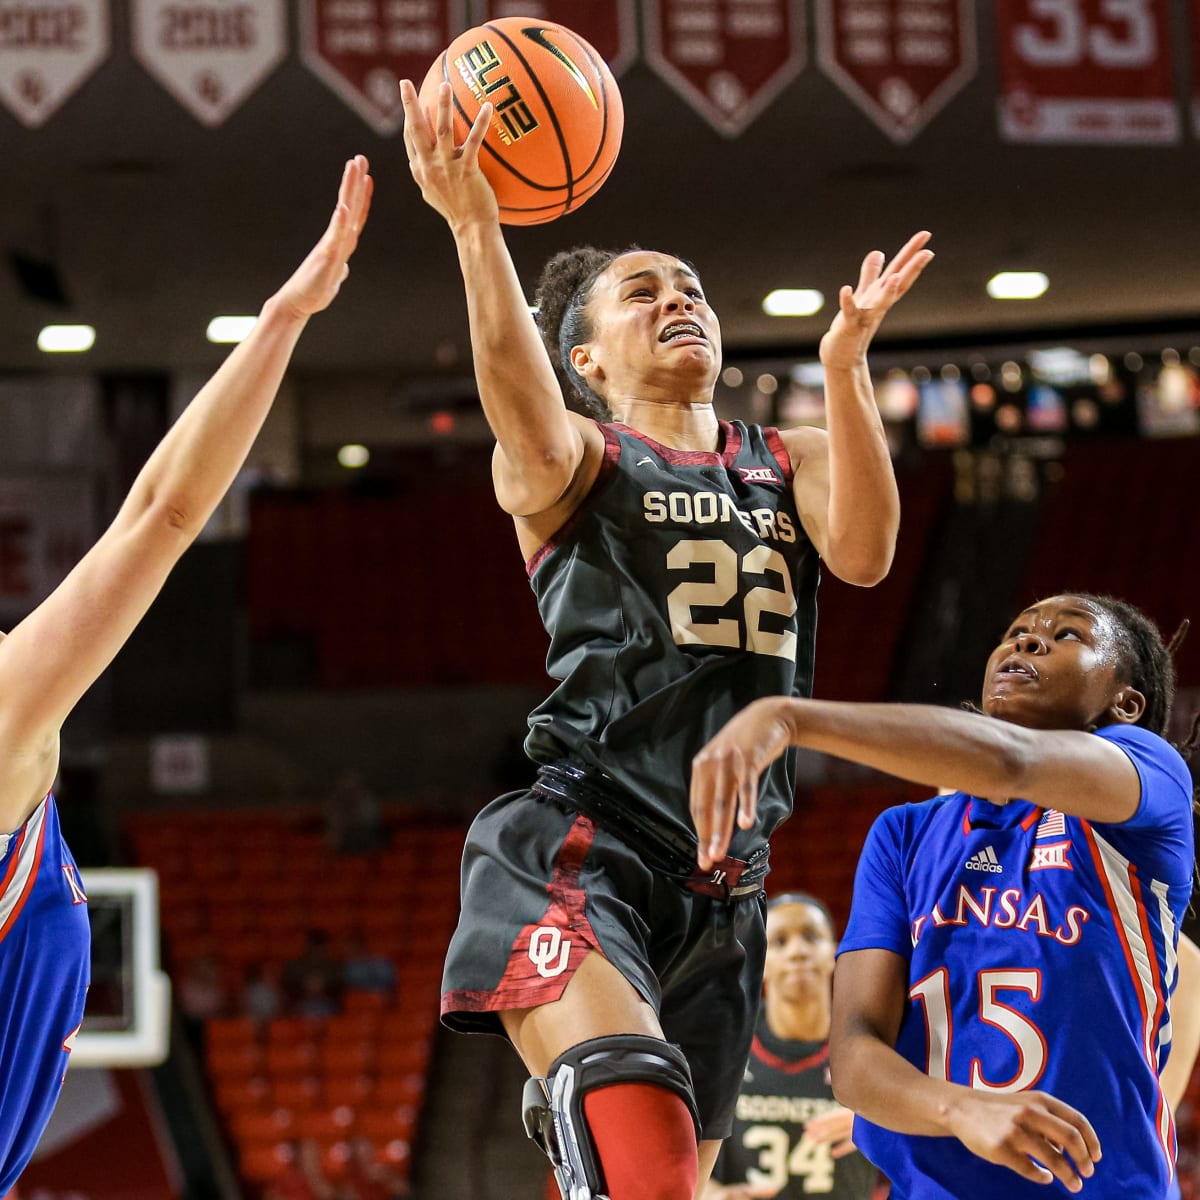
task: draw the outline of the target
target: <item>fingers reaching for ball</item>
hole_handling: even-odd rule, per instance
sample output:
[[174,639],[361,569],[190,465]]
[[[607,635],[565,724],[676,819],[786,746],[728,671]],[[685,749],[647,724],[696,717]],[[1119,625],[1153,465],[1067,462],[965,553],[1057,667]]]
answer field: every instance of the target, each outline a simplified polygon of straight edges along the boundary
[[[407,80],[401,88],[406,117],[405,140],[415,175],[424,171],[423,151],[460,157],[468,173],[476,164],[494,190],[502,223],[523,225],[550,221],[584,204],[603,184],[617,159],[624,123],[622,100],[611,70],[581,36],[551,21],[531,27],[525,18],[500,18],[460,34],[434,62],[417,91]],[[501,102],[495,113],[486,102],[491,95]],[[437,208],[425,182],[421,184],[427,199]]]
[[402,80],[400,87],[405,117],[403,135],[411,170],[424,198],[456,231],[477,222],[494,223],[498,220],[498,207],[491,187],[479,168],[479,151],[492,117],[493,107],[489,102],[482,106],[464,140],[459,145],[449,83],[442,83],[435,92],[437,108],[430,114],[410,80]]

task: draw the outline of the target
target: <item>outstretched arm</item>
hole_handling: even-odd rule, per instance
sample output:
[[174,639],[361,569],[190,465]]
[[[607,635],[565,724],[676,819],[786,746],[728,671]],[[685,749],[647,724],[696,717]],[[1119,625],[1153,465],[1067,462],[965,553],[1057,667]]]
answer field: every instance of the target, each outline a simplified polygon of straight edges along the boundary
[[113,523],[56,590],[0,643],[0,831],[19,826],[51,784],[57,765],[57,733],[68,713],[114,657],[154,600],[173,565],[201,530],[239,470],[269,410],[297,340],[309,317],[325,308],[338,292],[368,213],[372,186],[365,157],[346,163],[336,208],[325,234],[290,279],[265,305],[255,326],[185,410],[144,465]]
[[907,963],[889,950],[871,949],[842,953],[835,968],[830,1060],[833,1086],[838,1100],[871,1122],[900,1133],[931,1136],[954,1136],[980,1158],[1009,1168],[1023,1177],[1044,1184],[1056,1179],[1078,1192],[1100,1158],[1100,1144],[1087,1118],[1066,1104],[1043,1092],[987,1093],[924,1074],[893,1049],[907,1002]]
[[497,443],[493,478],[500,506],[515,516],[531,516],[549,509],[567,493],[583,461],[588,438],[600,446],[603,440],[593,425],[567,410],[554,372],[533,320],[502,234],[495,195],[479,167],[480,148],[493,114],[491,104],[483,105],[465,141],[458,147],[454,137],[450,84],[442,83],[433,122],[422,108],[412,82],[400,83],[405,114],[404,137],[412,172],[425,200],[447,221],[455,240],[466,291],[475,372],[482,406]]
[[891,566],[900,519],[898,494],[886,436],[878,411],[867,362],[867,350],[890,308],[910,289],[934,255],[926,247],[931,235],[921,231],[886,265],[882,252],[871,252],[863,262],[857,287],[844,286],[839,293],[839,309],[819,348],[824,368],[827,432],[811,428],[786,431],[783,436],[795,468],[794,492],[801,521],[829,570],[848,583],[867,586],[880,582]]
[[832,754],[929,787],[950,786],[981,797],[999,800],[1016,797],[1099,822],[1125,821],[1137,811],[1142,786],[1136,768],[1120,748],[1092,734],[1069,730],[1033,730],[993,718],[938,706],[833,702],[774,697],[754,702],[731,720],[692,761],[691,810],[700,842],[699,865],[705,869],[725,854],[735,819],[741,829],[754,826],[761,771],[791,745]]

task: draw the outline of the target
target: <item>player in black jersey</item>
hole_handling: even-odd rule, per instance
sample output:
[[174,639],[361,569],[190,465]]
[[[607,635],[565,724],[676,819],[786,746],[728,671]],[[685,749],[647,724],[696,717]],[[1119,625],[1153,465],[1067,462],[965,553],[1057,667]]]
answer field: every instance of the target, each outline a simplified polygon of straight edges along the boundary
[[712,402],[721,359],[720,328],[693,268],[674,255],[648,251],[567,253],[552,261],[539,288],[540,319],[532,321],[499,225],[495,196],[478,167],[479,146],[493,111],[485,104],[463,146],[455,147],[448,84],[430,120],[405,80],[405,143],[415,180],[454,235],[465,283],[479,396],[497,442],[492,471],[498,502],[513,518],[550,644],[548,668],[560,685],[532,717],[527,749],[541,767],[535,788],[494,801],[475,821],[464,852],[462,916],[447,958],[442,1015],[451,1027],[507,1034],[534,1075],[527,1092],[526,1127],[551,1155],[564,1195],[579,1200],[603,1193],[615,1200],[690,1200],[728,1133],[757,1008],[764,946],[762,888],[769,832],[791,807],[791,765],[785,762],[765,783],[759,820],[701,875],[687,801],[690,759],[725,720],[757,696],[809,693],[818,559],[843,579],[870,586],[890,565],[899,518],[896,485],[864,355],[879,323],[932,257],[920,233],[886,267],[881,253],[867,256],[857,288],[845,288],[821,354],[827,373],[828,430],[778,431],[718,421]]
[[813,1194],[843,1200],[869,1200],[877,1182],[877,1171],[852,1145],[853,1113],[834,1100],[828,1065],[835,938],[831,915],[821,902],[803,892],[775,896],[768,904],[764,1002],[735,1113],[733,1132],[723,1147],[703,1200],[796,1200]]

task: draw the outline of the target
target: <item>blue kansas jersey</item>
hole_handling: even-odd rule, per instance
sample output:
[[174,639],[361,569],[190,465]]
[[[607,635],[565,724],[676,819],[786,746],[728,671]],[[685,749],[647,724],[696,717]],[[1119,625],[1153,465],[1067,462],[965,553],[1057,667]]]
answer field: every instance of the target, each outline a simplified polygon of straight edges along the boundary
[[[1194,856],[1190,777],[1182,758],[1163,739],[1138,727],[1110,726],[1095,733],[1119,746],[1135,764],[1142,782],[1139,809],[1127,822],[1106,826],[1015,800],[1000,806],[960,793],[890,809],[875,822],[858,865],[850,921],[838,953],[873,948],[896,952],[909,962],[910,999],[895,1046],[899,1054],[932,1077],[999,1093],[1038,1089],[1082,1111],[1098,1133],[1103,1155],[1083,1193],[1092,1200],[1163,1200],[1173,1173],[1175,1139],[1172,1117],[1158,1083],[1171,1041],[1169,998],[1175,982],[1178,926],[1190,896]],[[859,1118],[855,1123],[854,1143],[893,1181],[893,1200],[1015,1200],[1067,1193],[1062,1184],[1039,1185],[972,1155],[957,1139],[900,1135]]]
[[84,895],[73,857],[63,841],[53,798],[48,795],[17,832],[0,836],[0,1143],[0,1196],[7,1194],[32,1156],[59,1095],[73,1039],[81,1024],[90,966],[90,931]]

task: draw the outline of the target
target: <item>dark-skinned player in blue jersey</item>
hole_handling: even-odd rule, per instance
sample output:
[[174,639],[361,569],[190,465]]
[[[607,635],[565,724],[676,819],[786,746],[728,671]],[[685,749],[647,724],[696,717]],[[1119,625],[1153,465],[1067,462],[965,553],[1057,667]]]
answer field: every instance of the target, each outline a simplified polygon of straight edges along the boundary
[[1171,997],[1177,982],[1179,929],[1194,875],[1193,785],[1184,759],[1196,742],[1196,726],[1179,750],[1165,739],[1175,689],[1170,649],[1144,613],[1112,597],[1069,592],[1034,603],[1016,617],[986,664],[980,713],[913,705],[762,700],[739,714],[695,760],[691,805],[702,847],[700,866],[721,856],[735,825],[753,824],[761,770],[787,748],[806,746],[953,793],[886,811],[873,825],[859,862],[851,914],[835,973],[831,1060],[835,1092],[856,1114],[854,1141],[891,1179],[895,1200],[1019,1200],[1067,1190],[1101,1200],[1163,1200],[1174,1174],[1175,1138],[1171,1108],[1160,1079],[1172,1045]]

